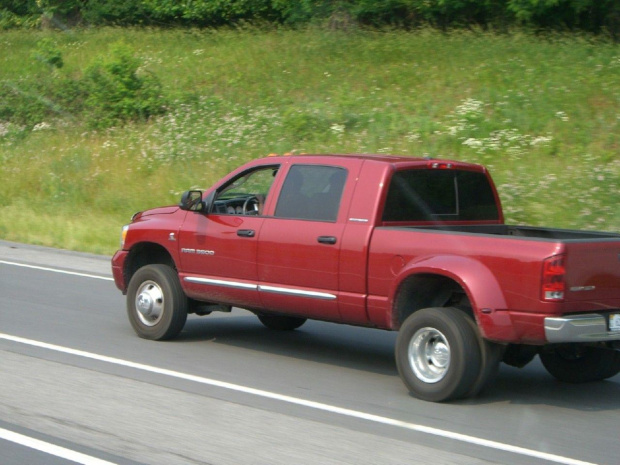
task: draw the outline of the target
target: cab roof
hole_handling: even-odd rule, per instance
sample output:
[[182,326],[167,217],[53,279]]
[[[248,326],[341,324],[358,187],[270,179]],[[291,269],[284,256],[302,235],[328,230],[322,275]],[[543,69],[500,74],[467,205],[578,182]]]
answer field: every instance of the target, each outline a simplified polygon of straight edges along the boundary
[[341,154],[337,153],[333,154],[304,154],[286,154],[282,155],[272,154],[269,157],[281,159],[283,158],[297,160],[301,161],[305,158],[344,158],[351,159],[368,160],[400,166],[406,165],[407,167],[418,166],[438,167],[432,165],[442,165],[442,167],[449,165],[450,168],[464,168],[479,171],[487,171],[482,165],[460,161],[445,159],[426,157],[420,157],[396,155],[384,154],[363,154],[359,153]]

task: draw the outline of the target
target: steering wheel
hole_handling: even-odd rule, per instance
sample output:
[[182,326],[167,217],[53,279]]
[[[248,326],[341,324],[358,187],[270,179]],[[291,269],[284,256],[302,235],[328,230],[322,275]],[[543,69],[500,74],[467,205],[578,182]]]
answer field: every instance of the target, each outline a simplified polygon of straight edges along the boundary
[[[251,195],[245,200],[243,205],[242,210],[243,215],[258,215],[259,211],[258,212],[259,204],[259,200],[257,196]],[[252,205],[251,210],[250,209],[250,205]]]

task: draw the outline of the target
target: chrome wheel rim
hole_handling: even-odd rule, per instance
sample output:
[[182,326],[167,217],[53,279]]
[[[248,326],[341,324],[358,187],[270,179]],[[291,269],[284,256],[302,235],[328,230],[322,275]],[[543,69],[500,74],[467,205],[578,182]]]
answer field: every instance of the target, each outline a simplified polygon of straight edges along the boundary
[[135,302],[136,313],[142,324],[151,327],[157,325],[160,321],[164,312],[164,295],[160,286],[156,282],[148,280],[142,283],[136,295]]
[[417,378],[426,383],[436,383],[442,380],[447,374],[450,364],[450,346],[445,336],[435,328],[426,327],[418,330],[411,339],[408,349],[408,357],[409,363]]

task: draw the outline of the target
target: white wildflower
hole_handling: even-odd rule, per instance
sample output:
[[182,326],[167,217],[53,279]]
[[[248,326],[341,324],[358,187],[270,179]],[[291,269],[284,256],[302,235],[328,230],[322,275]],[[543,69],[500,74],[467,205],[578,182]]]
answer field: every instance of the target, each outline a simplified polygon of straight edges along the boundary
[[484,106],[484,103],[481,101],[469,98],[460,103],[462,104],[456,107],[455,114],[462,116],[473,115],[477,115],[481,113]]
[[38,131],[51,129],[51,125],[50,124],[45,122],[42,122],[35,125],[32,130],[34,132]]
[[345,130],[345,126],[340,124],[335,123],[331,125],[330,130],[335,134],[339,135],[343,134]]
[[483,142],[477,139],[473,138],[469,138],[463,142],[463,145],[465,145],[472,148],[479,148],[483,146]]
[[535,137],[530,141],[530,145],[534,146],[547,144],[553,140],[553,137],[549,136],[537,136],[539,137]]

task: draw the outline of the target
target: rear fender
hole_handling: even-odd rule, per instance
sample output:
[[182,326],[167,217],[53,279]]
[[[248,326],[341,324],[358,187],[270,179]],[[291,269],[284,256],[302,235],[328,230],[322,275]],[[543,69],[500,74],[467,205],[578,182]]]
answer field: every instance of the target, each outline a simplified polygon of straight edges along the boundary
[[[450,255],[442,255],[418,259],[411,262],[405,266],[397,276],[391,292],[390,300],[394,310],[398,295],[405,281],[413,277],[425,275],[434,276],[442,276],[458,284],[466,294],[483,337],[488,337],[495,332],[493,328],[498,322],[493,321],[503,313],[497,314],[496,310],[502,310],[507,308],[506,301],[500,286],[492,271],[480,262],[470,258]],[[510,320],[501,325],[511,325]]]

